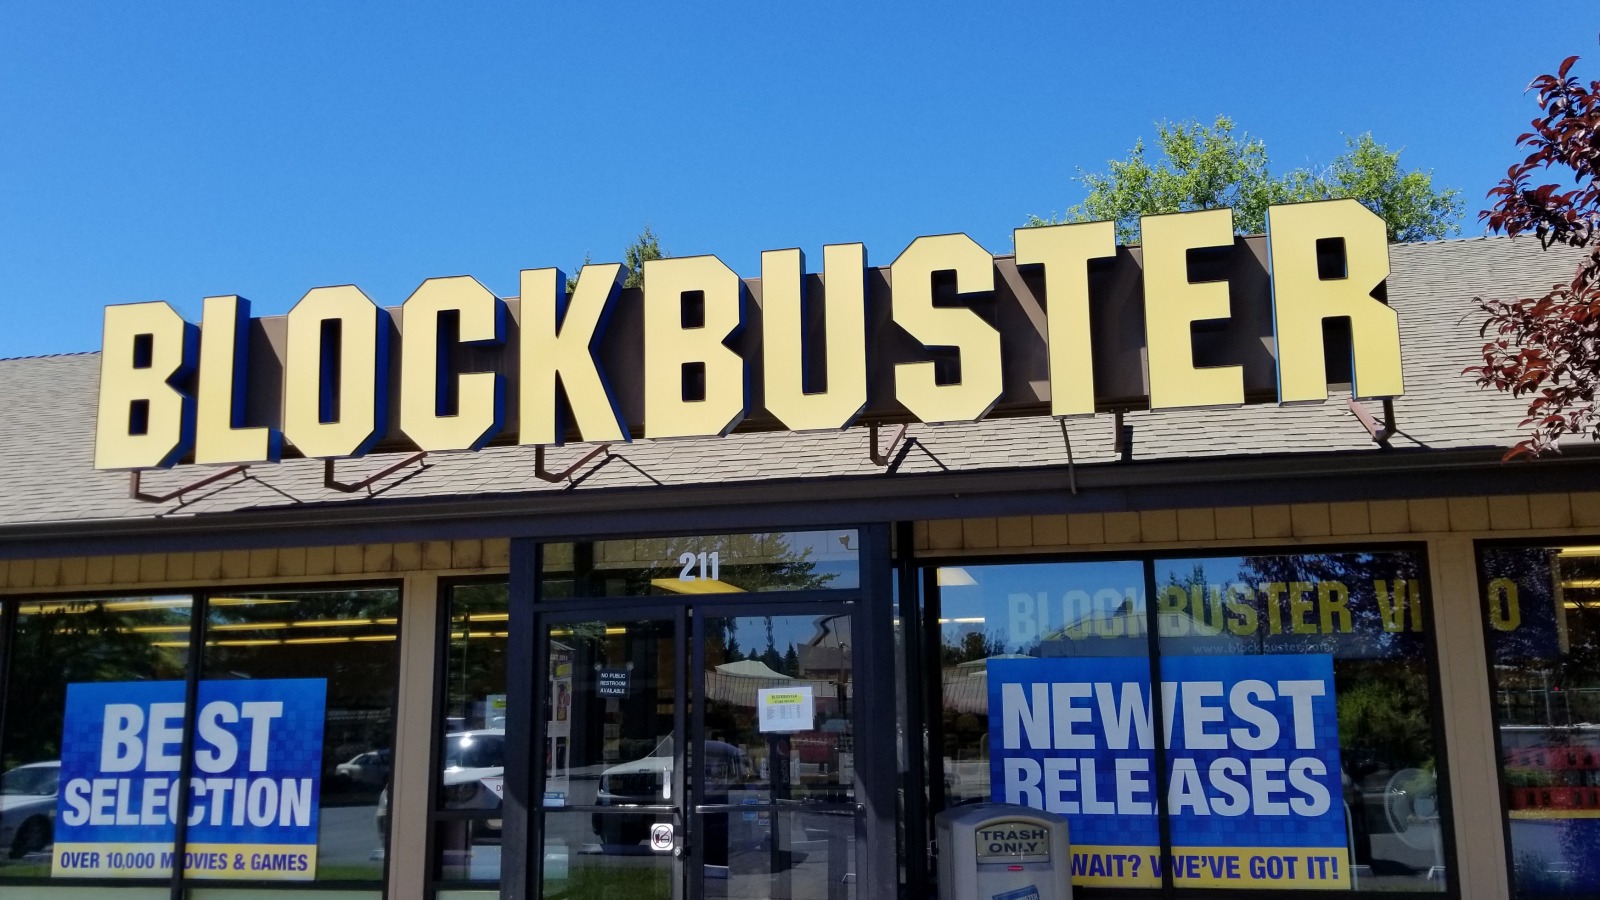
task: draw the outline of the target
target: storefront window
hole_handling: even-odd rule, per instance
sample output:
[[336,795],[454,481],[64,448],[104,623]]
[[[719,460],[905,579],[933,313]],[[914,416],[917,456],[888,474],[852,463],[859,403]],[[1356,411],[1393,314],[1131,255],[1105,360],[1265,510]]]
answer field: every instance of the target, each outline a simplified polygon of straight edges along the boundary
[[627,539],[543,545],[541,598],[547,600],[581,597],[661,596],[859,588],[859,535],[851,530]]
[[[993,800],[1041,807],[1067,815],[1073,848],[1080,858],[1097,862],[1074,867],[1073,882],[1079,886],[1153,887],[1161,884],[1148,861],[1160,848],[1148,735],[1149,665],[1143,566],[1137,561],[951,566],[938,569],[942,736],[944,806]],[[1107,681],[1107,699],[1128,726],[1116,737],[1117,757],[1140,768],[1108,764],[1077,751],[1082,741],[1069,736],[1065,718],[1059,730],[1052,726],[1051,709],[1077,695],[1061,686]],[[1114,809],[1120,794],[1126,801],[1120,815]],[[1113,803],[1113,815],[1102,814],[1105,803]]]
[[[177,707],[163,707],[163,724],[183,721],[183,681],[187,671],[192,599],[186,595],[20,601],[12,643],[4,731],[0,746],[5,771],[0,777],[0,879],[24,877],[94,877],[160,879],[170,877],[173,819],[154,808],[148,822],[98,825],[107,840],[158,848],[149,866],[97,866],[88,854],[67,856],[55,867],[54,849],[76,850],[88,821],[63,821],[57,816],[62,778],[92,767],[101,743],[98,733],[77,734],[81,726],[98,724],[78,714],[105,694],[149,684],[177,685]],[[167,804],[170,782],[156,785],[160,806]]]
[[[265,593],[18,601],[8,669],[7,718],[0,750],[6,765],[0,823],[8,847],[0,876],[51,879],[28,888],[43,897],[58,894],[76,878],[142,880],[165,896],[175,873],[196,884],[223,886],[310,882],[381,882],[385,841],[377,824],[392,760],[399,594],[392,588],[359,588]],[[203,650],[196,659],[190,646],[195,609],[206,609]]]
[[1514,889],[1520,894],[1593,895],[1600,892],[1600,700],[1600,545],[1560,547],[1492,547],[1479,550],[1493,688],[1493,712],[1498,730]]
[[445,881],[498,882],[501,870],[502,786],[504,777],[509,589],[505,582],[458,584],[449,589],[447,652],[444,673],[440,755],[435,814],[436,877]]
[[[1240,884],[1315,889],[1443,891],[1445,887],[1442,787],[1438,776],[1429,657],[1432,649],[1419,554],[1398,551],[1266,555],[1156,560],[1154,570],[1171,779],[1168,795],[1175,884],[1226,889]],[[1225,863],[1215,871],[1206,867],[1220,855]]]
[[[381,880],[387,832],[383,829],[394,734],[399,592],[391,588],[359,588],[210,596],[200,685],[196,769],[205,786],[191,795],[186,875],[195,879],[234,878],[241,865],[261,879],[311,875],[316,881]],[[315,821],[314,844],[241,848],[233,829],[269,821],[288,829]],[[250,725],[248,739],[221,736],[246,720]]]
[[[1061,813],[1070,820],[1073,884],[1086,887],[1242,888],[1443,891],[1447,876],[1425,593],[1418,553],[1391,551],[941,567],[937,572],[941,663],[943,806],[987,800],[1020,803]],[[1156,618],[1155,657],[1148,621]],[[1170,839],[1160,839],[1164,815]]]

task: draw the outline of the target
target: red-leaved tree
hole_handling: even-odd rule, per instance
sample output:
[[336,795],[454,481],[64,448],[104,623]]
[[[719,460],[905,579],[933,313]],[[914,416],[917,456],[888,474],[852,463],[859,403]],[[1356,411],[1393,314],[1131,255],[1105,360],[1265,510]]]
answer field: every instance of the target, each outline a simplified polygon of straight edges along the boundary
[[[1480,332],[1488,340],[1483,347],[1483,365],[1466,369],[1478,382],[1529,400],[1527,415],[1521,424],[1529,433],[1506,456],[1534,456],[1556,449],[1563,435],[1600,437],[1600,414],[1594,403],[1600,379],[1600,245],[1595,240],[1600,214],[1600,80],[1584,84],[1568,74],[1578,57],[1564,59],[1556,74],[1541,75],[1530,84],[1542,112],[1516,142],[1530,151],[1523,161],[1510,167],[1504,180],[1488,193],[1494,205],[1480,215],[1491,231],[1513,236],[1531,231],[1546,250],[1558,245],[1584,250],[1570,283],[1558,284],[1543,296],[1514,300],[1475,299],[1477,306],[1488,316]],[[1542,181],[1554,177],[1560,182],[1530,186],[1535,177]]]

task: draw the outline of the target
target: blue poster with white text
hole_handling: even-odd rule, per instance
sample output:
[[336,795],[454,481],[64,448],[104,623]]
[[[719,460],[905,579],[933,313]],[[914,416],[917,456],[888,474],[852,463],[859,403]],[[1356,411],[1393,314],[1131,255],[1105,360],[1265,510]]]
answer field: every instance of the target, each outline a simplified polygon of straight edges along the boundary
[[1159,886],[1167,868],[1178,886],[1351,889],[1342,781],[1331,655],[1172,656],[1161,659],[1161,730],[1165,737],[1165,797],[1171,821],[1171,853],[1160,851],[1155,739],[1149,660],[1143,657],[991,659],[988,665],[992,800],[1030,805],[1068,816],[1074,883],[1085,886]]
[[194,878],[308,880],[315,876],[326,681],[321,679],[203,681],[198,685],[184,859],[174,860],[185,714],[183,682],[82,683],[68,685],[52,875],[56,877],[158,877],[168,875],[177,862]]

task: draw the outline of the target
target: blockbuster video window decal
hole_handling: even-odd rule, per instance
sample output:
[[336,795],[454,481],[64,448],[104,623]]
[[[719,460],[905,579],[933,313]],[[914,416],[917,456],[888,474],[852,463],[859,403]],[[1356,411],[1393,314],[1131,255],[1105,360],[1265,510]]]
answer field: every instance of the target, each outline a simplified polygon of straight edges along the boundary
[[[1217,275],[1197,259],[1234,246],[1232,211],[1224,209],[1143,217],[1141,260],[1115,244],[1112,222],[1017,229],[1010,269],[964,233],[918,237],[884,270],[870,270],[861,243],[825,246],[821,278],[809,274],[799,249],[763,252],[759,304],[750,304],[752,287],[714,255],[646,261],[641,310],[624,308],[621,265],[587,264],[568,296],[565,275],[552,267],[521,272],[518,313],[472,277],[429,278],[396,310],[384,310],[354,286],[313,288],[267,337],[240,296],[207,297],[199,329],[162,301],[111,306],[105,311],[95,457],[99,469],[277,462],[285,445],[307,458],[355,458],[378,449],[477,450],[492,442],[530,444],[725,435],[758,415],[767,430],[838,430],[880,412],[924,422],[972,421],[993,414],[1091,416],[1107,381],[1127,382],[1128,356],[1104,363],[1106,339],[1091,320],[1093,272],[1134,265],[1133,290],[1111,314],[1140,306],[1143,371],[1132,373],[1151,409],[1232,406],[1264,397],[1248,383],[1247,366],[1202,360],[1200,333],[1238,318],[1238,274]],[[1270,331],[1256,341],[1270,346],[1277,403],[1321,402],[1328,396],[1323,323],[1332,318],[1350,322],[1352,393],[1365,398],[1402,394],[1398,315],[1376,296],[1390,272],[1383,221],[1353,199],[1271,207],[1262,277],[1270,304]],[[1049,311],[1035,303],[1046,358],[1024,373],[1017,316],[981,315],[969,300],[1016,290],[1024,271],[1042,284]],[[1017,381],[1040,384],[1035,404],[1002,405]],[[1342,267],[1325,265],[1328,247],[1342,248]]]

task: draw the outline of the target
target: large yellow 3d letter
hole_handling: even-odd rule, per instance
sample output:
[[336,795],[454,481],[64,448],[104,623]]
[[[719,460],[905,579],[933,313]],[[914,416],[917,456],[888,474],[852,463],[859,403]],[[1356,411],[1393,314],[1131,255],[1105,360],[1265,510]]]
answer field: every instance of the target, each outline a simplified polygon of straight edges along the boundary
[[[499,344],[504,342],[506,307],[500,299],[470,276],[426,279],[401,307],[401,386],[400,429],[423,451],[479,449],[498,433],[503,424],[504,378],[498,372],[453,373],[449,364],[449,342]],[[441,320],[450,320],[454,328],[441,328]]]
[[1151,409],[1243,404],[1244,396],[1242,366],[1195,367],[1191,329],[1195,321],[1230,317],[1229,285],[1224,281],[1192,283],[1189,277],[1188,253],[1194,249],[1232,247],[1234,240],[1231,209],[1203,211],[1141,217],[1143,252],[1146,331]]
[[564,274],[553,268],[521,271],[520,297],[520,444],[563,444],[566,426],[557,403],[556,389],[558,376],[582,440],[611,442],[628,440],[627,430],[594,354],[601,339],[624,278],[621,264],[591,264],[583,267],[570,300],[566,294]]
[[748,409],[748,389],[744,360],[724,343],[741,328],[744,287],[736,274],[713,255],[650,260],[644,263],[645,305],[645,437],[723,436],[743,421]]
[[1090,317],[1088,267],[1091,260],[1116,256],[1115,224],[1108,221],[1076,224],[1023,228],[1014,230],[1016,264],[1044,266],[1051,410],[1053,416],[1088,415],[1095,413],[1095,392]]
[[925,347],[954,347],[959,355],[960,381],[946,384],[938,383],[933,362],[900,363],[895,366],[896,398],[922,422],[978,420],[999,400],[1003,387],[999,333],[972,310],[962,307],[934,307],[933,277],[936,272],[953,271],[957,294],[994,291],[994,261],[988,251],[964,234],[917,237],[891,265],[892,289],[892,314],[894,322]]
[[387,426],[390,317],[354,285],[312,288],[287,315],[287,342],[284,391],[284,436],[308,458],[338,458],[364,455],[384,434]]
[[[1396,397],[1403,393],[1398,313],[1372,295],[1390,272],[1385,222],[1353,198],[1269,207],[1267,219],[1280,403],[1327,400],[1327,387],[1322,324],[1325,319],[1341,317],[1349,319],[1352,344],[1353,394],[1358,397]],[[1327,259],[1338,260],[1338,244],[1343,244],[1343,269],[1335,271],[1320,270],[1318,244],[1324,244]]]
[[205,297],[201,329],[196,438],[194,460],[198,464],[242,464],[278,461],[281,447],[281,434],[277,429],[265,427],[243,427],[246,412],[250,315],[250,301],[238,296]]
[[825,359],[825,391],[805,392],[805,318],[804,255],[797,249],[766,251],[762,255],[763,370],[765,408],[792,431],[841,429],[849,425],[867,403],[866,344],[866,251],[860,243],[824,246],[825,305],[823,343]]
[[110,306],[105,309],[94,467],[101,469],[133,469],[171,466],[188,453],[193,444],[194,402],[175,385],[190,375],[197,355],[198,331],[164,302]]

